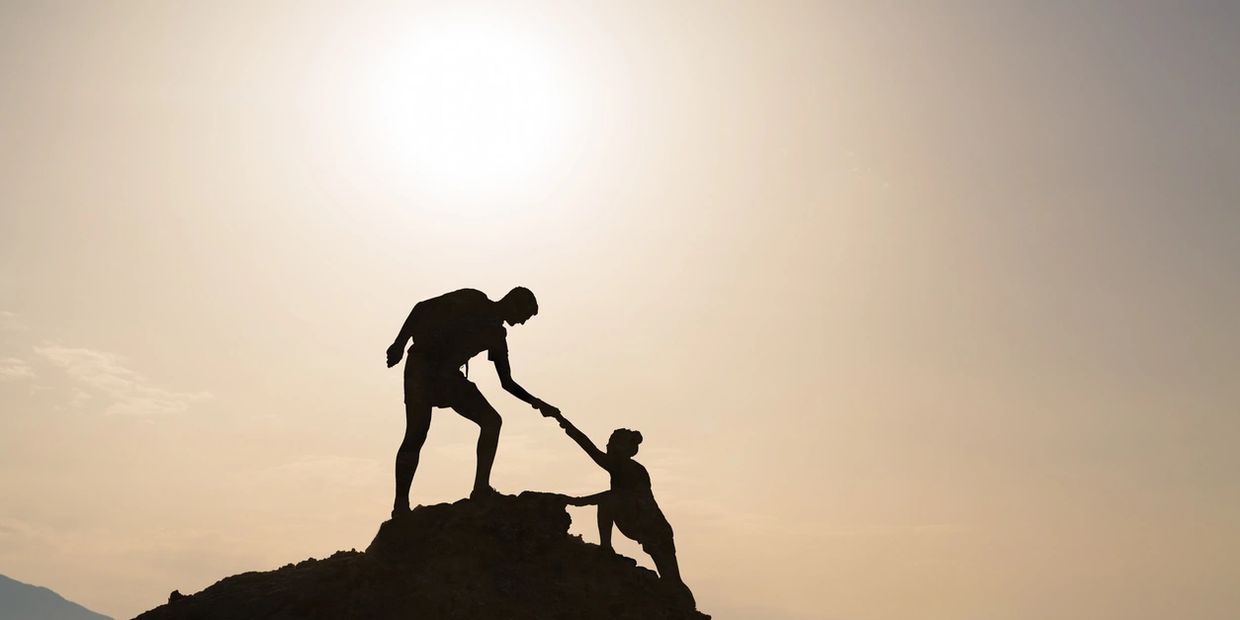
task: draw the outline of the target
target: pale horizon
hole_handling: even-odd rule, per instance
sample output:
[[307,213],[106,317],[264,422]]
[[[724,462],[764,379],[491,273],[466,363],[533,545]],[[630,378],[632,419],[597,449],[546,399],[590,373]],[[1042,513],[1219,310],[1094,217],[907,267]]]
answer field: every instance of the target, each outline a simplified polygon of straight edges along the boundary
[[[730,620],[1166,620],[1228,620],[1240,614],[1240,174],[1240,11],[1225,3],[740,3],[468,3],[458,6],[377,2],[175,4],[171,3],[0,3],[0,494],[0,575],[48,588],[97,612],[125,619],[229,576],[366,546],[391,508],[393,458],[403,430],[401,370],[384,368],[384,353],[414,302],[468,286],[497,299],[517,284],[536,292],[540,314],[508,332],[514,377],[601,442],[614,427],[638,428],[655,495],[675,530],[680,569],[703,611]],[[591,493],[608,480],[549,420],[502,391],[484,355],[469,373],[505,419],[492,481],[499,490]],[[476,427],[448,410],[436,410],[413,490],[413,504],[453,501],[469,494]],[[573,508],[573,532],[596,541],[591,511]],[[652,566],[638,546],[617,534],[618,550]]]

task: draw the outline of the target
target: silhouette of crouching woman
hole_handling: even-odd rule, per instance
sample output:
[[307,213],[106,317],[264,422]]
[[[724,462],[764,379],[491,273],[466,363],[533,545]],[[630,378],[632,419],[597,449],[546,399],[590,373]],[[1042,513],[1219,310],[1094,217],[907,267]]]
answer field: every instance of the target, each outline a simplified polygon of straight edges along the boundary
[[646,469],[632,458],[637,452],[642,439],[642,433],[627,429],[617,429],[611,435],[604,452],[600,450],[578,429],[560,414],[556,418],[564,429],[596,463],[610,474],[611,490],[576,498],[569,498],[568,503],[575,506],[598,505],[597,517],[601,547],[614,552],[611,542],[612,524],[616,525],[624,535],[638,542],[655,563],[659,576],[692,606],[696,607],[693,595],[681,578],[675,553],[673,530],[658,506],[652,493],[650,477]]

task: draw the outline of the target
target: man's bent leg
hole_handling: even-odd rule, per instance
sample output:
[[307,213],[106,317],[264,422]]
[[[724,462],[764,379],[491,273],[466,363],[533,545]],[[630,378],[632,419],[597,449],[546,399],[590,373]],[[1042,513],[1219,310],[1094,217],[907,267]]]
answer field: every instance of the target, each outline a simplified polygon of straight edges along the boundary
[[495,458],[502,420],[498,413],[483,396],[476,386],[462,377],[461,380],[463,384],[454,396],[452,407],[457,413],[479,425],[480,434],[476,449],[477,465],[473,495],[492,493],[489,481],[492,467]]
[[406,428],[404,437],[397,453],[395,465],[395,495],[393,515],[409,511],[409,493],[419,460],[420,451],[426,439],[431,419],[431,406],[427,403],[413,400],[406,403]]

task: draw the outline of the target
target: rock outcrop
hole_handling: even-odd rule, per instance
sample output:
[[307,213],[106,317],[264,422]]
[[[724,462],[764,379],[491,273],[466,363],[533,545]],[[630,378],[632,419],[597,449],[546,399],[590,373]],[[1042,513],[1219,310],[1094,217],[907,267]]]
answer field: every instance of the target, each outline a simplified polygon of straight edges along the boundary
[[656,574],[629,558],[611,553],[568,534],[570,519],[562,496],[527,492],[518,496],[498,495],[490,498],[427,506],[383,523],[366,552],[342,551],[322,560],[311,559],[268,572],[251,572],[229,577],[196,594],[174,597],[168,603],[138,616],[138,620],[356,619],[565,620],[595,619],[694,620],[710,618],[692,609],[660,582]]

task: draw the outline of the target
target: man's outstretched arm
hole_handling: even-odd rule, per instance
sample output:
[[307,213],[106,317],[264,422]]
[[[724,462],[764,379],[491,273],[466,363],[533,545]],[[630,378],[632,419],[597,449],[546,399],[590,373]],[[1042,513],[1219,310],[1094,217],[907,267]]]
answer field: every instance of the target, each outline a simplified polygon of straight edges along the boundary
[[403,355],[406,345],[413,335],[414,328],[417,318],[421,313],[419,312],[422,302],[420,302],[413,307],[396,338],[392,344],[387,350],[387,365],[389,368],[399,363]]
[[559,417],[559,409],[534,396],[514,381],[511,375],[510,363],[506,356],[495,356],[493,359],[501,385],[506,391],[540,411],[545,417]]

